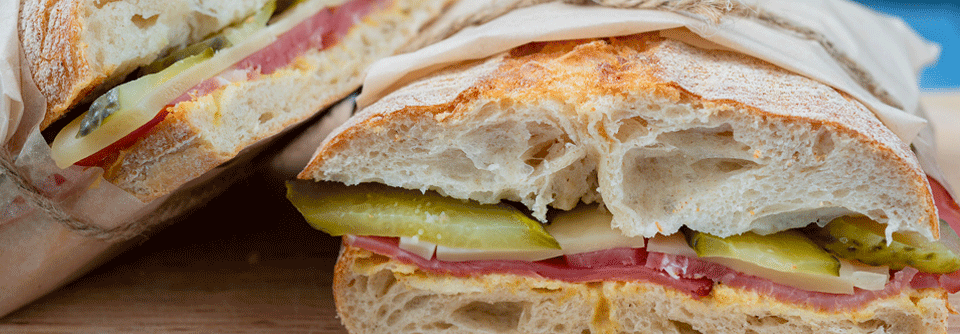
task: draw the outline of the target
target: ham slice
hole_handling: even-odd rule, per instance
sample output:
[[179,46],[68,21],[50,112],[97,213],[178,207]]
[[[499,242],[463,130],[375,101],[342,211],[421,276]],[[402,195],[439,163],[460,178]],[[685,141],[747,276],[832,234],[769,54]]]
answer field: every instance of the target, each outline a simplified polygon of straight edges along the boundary
[[336,44],[349,30],[353,24],[386,2],[382,0],[354,0],[337,7],[325,9],[300,23],[280,36],[277,40],[267,47],[247,57],[236,64],[234,68],[258,68],[260,74],[268,74],[273,72],[277,69],[291,63],[296,57],[311,49],[322,50]]
[[960,232],[960,207],[941,184],[933,178],[928,177],[935,203],[940,219],[945,221],[956,231]]

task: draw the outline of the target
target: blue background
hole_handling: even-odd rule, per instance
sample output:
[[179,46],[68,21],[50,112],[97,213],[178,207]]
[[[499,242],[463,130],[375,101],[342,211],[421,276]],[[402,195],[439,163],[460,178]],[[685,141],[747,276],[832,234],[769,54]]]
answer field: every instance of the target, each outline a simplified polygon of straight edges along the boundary
[[940,45],[942,49],[939,60],[921,73],[919,84],[924,91],[937,90],[955,91],[960,90],[960,5],[954,2],[936,1],[905,1],[883,0],[855,0],[875,10],[900,17],[923,37]]

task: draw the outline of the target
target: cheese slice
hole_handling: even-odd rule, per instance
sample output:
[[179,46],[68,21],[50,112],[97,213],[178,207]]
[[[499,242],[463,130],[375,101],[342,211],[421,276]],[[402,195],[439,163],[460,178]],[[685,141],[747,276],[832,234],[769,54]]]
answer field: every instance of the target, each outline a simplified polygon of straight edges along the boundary
[[545,228],[559,243],[564,254],[574,254],[591,252],[605,249],[622,248],[645,248],[644,238],[639,236],[633,237],[624,236],[621,231],[611,227],[612,215],[602,207],[595,205],[580,205],[572,210],[558,213]]
[[437,247],[437,245],[430,242],[420,240],[417,235],[412,237],[400,237],[399,248],[415,254],[425,259],[432,259]]

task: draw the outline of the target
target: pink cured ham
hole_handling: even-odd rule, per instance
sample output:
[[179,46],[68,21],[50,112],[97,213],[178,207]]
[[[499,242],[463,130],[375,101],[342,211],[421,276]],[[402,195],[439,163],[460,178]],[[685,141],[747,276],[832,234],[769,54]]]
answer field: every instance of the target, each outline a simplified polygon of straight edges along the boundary
[[[934,179],[928,177],[935,203],[940,219],[944,220],[954,231],[960,232],[960,205],[952,198],[943,185]],[[922,273],[917,275],[926,283],[919,283],[917,278],[912,282],[912,286],[917,289],[939,286],[952,293],[960,292],[960,271],[942,275],[937,275]]]
[[932,178],[928,177],[932,193],[938,212],[939,217],[946,222],[956,231],[960,231],[960,207],[947,191],[939,182]]
[[381,0],[353,0],[338,7],[325,9],[300,23],[290,30],[283,34],[272,44],[240,61],[235,67],[252,69],[257,68],[260,74],[269,74],[279,68],[291,63],[296,57],[311,49],[322,50],[336,44],[344,36],[355,23],[387,1]]

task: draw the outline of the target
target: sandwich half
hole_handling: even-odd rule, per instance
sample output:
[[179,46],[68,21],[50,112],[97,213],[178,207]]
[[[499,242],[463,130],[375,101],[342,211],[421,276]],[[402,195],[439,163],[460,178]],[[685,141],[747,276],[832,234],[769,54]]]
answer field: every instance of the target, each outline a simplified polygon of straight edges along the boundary
[[298,181],[289,183],[288,197],[313,226],[345,238],[335,274],[334,290],[339,317],[351,333],[413,332],[540,333],[945,333],[951,308],[946,297],[960,288],[957,206],[940,185],[925,175],[912,151],[859,102],[843,92],[740,53],[698,47],[649,33],[608,38],[531,43],[488,58],[451,65],[399,88],[359,112],[324,141]]
[[19,28],[28,66],[48,105],[40,125],[51,139],[52,157],[61,169],[73,165],[103,167],[105,179],[148,203],[238,155],[240,151],[312,116],[358,88],[369,63],[398,52],[453,1],[364,0],[248,1],[211,1],[173,6],[165,1],[102,1],[70,0],[47,2],[30,0],[22,3]]

